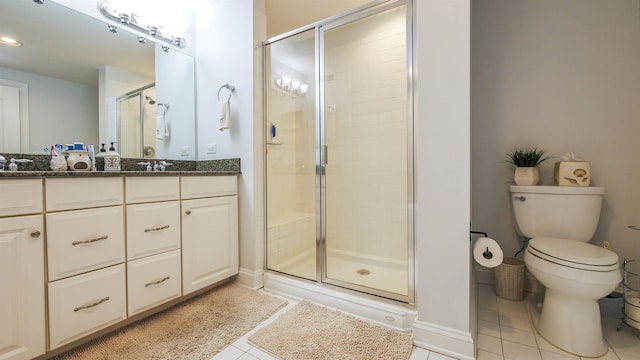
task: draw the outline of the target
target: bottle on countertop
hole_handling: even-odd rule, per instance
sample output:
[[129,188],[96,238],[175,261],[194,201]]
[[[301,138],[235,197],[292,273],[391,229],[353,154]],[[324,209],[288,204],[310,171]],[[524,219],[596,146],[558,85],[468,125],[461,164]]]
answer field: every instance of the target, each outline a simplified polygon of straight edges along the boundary
[[[117,153],[115,147],[115,142],[110,142],[109,151],[103,155],[104,161],[104,171],[120,171],[121,166],[120,165],[120,154]],[[104,148],[104,143],[103,146]]]

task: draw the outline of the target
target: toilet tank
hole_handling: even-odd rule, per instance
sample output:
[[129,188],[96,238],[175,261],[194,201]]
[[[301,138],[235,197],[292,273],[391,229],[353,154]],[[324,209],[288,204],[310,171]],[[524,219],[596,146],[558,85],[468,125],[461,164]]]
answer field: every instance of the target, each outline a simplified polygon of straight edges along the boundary
[[596,229],[599,220],[604,192],[604,187],[542,186],[524,186],[510,185],[512,207],[518,233],[523,236],[530,238],[541,237],[550,237],[568,239],[584,242],[590,241]]

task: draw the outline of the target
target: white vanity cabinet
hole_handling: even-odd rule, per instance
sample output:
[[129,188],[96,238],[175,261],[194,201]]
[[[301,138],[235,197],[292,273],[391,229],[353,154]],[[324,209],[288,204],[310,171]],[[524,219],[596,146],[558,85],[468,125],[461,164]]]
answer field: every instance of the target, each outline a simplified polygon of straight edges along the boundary
[[23,360],[37,358],[54,349],[65,350],[100,330],[119,327],[128,317],[149,314],[165,303],[178,302],[189,294],[237,274],[239,265],[238,248],[237,176],[182,175],[130,176],[123,174],[104,176],[45,176],[41,178],[0,178],[0,192],[4,197],[0,205],[0,349],[0,360]]
[[125,248],[123,178],[119,177],[89,178],[45,178],[47,252],[48,268],[48,301],[50,350],[56,348],[127,318],[126,305]]
[[0,360],[15,360],[30,359],[46,353],[44,257],[44,234],[42,208],[43,200],[42,179],[0,179],[0,192],[4,200],[0,203],[0,263],[2,267],[0,274],[0,283],[3,287],[0,291]]
[[180,219],[180,184],[178,175],[169,177],[125,177],[127,253],[127,274],[128,314],[131,316],[152,308],[182,295],[181,260],[180,246],[181,242]]
[[181,176],[182,222],[182,262],[183,294],[187,294],[237,274],[239,265],[238,248],[237,176]]

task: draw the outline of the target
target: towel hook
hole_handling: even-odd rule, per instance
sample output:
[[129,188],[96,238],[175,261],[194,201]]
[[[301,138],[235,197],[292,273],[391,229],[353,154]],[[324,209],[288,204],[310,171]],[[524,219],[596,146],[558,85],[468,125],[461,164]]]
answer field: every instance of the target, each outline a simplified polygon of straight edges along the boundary
[[235,86],[232,85],[228,83],[223,85],[219,88],[217,97],[219,102],[221,101],[220,98],[220,93],[223,88],[225,88],[229,90],[230,92],[227,101],[229,101],[231,97],[232,93],[236,92],[235,91]]

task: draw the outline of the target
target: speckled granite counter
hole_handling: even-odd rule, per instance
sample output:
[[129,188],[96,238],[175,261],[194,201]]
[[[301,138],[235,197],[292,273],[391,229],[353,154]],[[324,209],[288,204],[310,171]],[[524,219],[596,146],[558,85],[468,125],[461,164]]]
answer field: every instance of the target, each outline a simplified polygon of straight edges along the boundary
[[241,173],[240,168],[240,158],[200,161],[168,160],[172,165],[167,168],[171,170],[161,172],[157,171],[148,172],[143,170],[144,166],[137,164],[141,162],[149,162],[160,161],[163,159],[143,159],[121,158],[121,167],[122,171],[101,171],[104,167],[103,159],[98,158],[97,165],[98,171],[93,172],[89,171],[67,171],[61,172],[51,171],[49,167],[50,157],[49,155],[3,154],[7,161],[5,165],[5,170],[8,165],[9,159],[13,158],[28,159],[34,161],[31,163],[23,164],[19,164],[19,171],[15,172],[11,172],[7,170],[0,171],[0,178],[5,177],[17,178],[18,177],[35,177],[39,176],[60,177],[83,177],[106,176],[159,176],[182,175],[192,176],[201,175],[237,175]]

